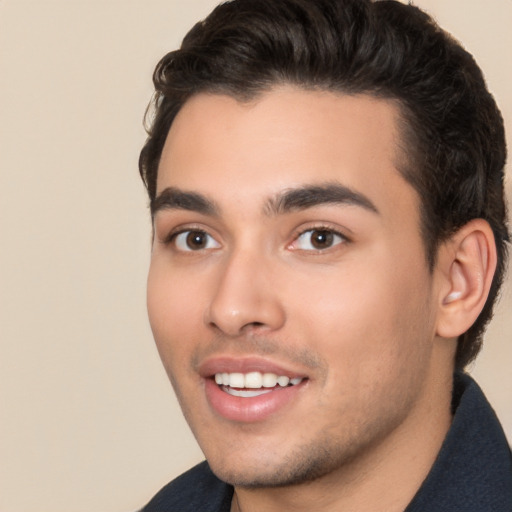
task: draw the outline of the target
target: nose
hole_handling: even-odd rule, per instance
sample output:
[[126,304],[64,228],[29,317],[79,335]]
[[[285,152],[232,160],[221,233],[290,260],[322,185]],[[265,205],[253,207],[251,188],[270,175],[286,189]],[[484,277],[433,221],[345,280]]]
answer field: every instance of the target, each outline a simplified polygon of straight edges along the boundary
[[224,336],[237,337],[251,330],[266,331],[276,331],[285,324],[285,311],[280,300],[274,277],[274,273],[271,262],[266,261],[260,256],[246,252],[241,252],[230,257],[219,270],[217,285],[205,315],[205,320],[210,327],[221,332]]

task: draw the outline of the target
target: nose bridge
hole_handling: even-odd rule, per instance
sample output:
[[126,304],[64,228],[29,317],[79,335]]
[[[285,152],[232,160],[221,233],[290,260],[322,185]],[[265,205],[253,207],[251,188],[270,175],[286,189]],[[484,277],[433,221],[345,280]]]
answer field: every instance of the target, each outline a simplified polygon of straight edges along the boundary
[[274,330],[282,326],[284,322],[284,310],[278,296],[277,289],[272,283],[275,272],[272,266],[272,260],[260,252],[247,248],[239,248],[231,252],[221,264],[216,288],[210,302],[206,315],[206,320],[208,324],[222,331],[227,336],[238,336],[249,327],[255,327],[259,329]]

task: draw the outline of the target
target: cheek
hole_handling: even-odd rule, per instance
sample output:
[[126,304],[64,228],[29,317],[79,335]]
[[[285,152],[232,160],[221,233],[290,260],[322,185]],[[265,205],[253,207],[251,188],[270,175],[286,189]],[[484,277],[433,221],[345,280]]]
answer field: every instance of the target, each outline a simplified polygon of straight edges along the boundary
[[[297,310],[310,340],[314,340],[318,351],[328,351],[327,357],[338,360],[336,366],[351,374],[383,373],[400,369],[407,361],[414,360],[417,352],[424,355],[425,346],[432,337],[433,327],[429,312],[428,302],[430,281],[424,270],[413,264],[403,263],[399,272],[394,272],[392,267],[386,272],[381,271],[387,265],[381,260],[381,264],[374,269],[369,265],[354,265],[328,279],[318,280],[315,286],[310,286],[307,293],[295,291],[292,297],[298,297]],[[308,296],[307,304],[301,303],[300,297]]]
[[356,425],[362,424],[377,411],[384,415],[397,404],[408,404],[421,387],[421,383],[429,367],[430,355],[432,348],[428,313],[424,308],[424,299],[403,280],[383,278],[367,273],[364,280],[351,280],[347,277],[325,288],[324,298],[316,292],[311,298],[311,308],[304,312],[304,328],[308,330],[308,338],[316,345],[315,349],[329,362],[329,371],[324,390],[325,394],[320,405],[337,408],[332,417],[351,417]]
[[171,272],[157,261],[151,263],[148,277],[147,292],[147,300],[148,314],[151,327],[158,350],[166,368],[169,373],[171,362],[173,367],[184,367],[183,363],[187,353],[191,348],[190,338],[202,325],[201,300],[195,283],[175,271]]

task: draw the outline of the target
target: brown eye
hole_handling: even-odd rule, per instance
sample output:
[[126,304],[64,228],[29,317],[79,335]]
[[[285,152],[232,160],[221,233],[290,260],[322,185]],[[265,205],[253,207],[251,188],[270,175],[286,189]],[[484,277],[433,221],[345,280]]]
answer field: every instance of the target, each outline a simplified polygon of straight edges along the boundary
[[207,238],[204,232],[197,231],[192,231],[187,234],[186,239],[186,246],[193,250],[200,249],[204,248],[207,244]]
[[311,245],[317,249],[323,249],[332,246],[334,239],[334,235],[331,231],[323,230],[313,230],[310,235]]
[[294,248],[306,251],[318,251],[325,250],[342,243],[347,240],[343,236],[335,231],[328,229],[311,229],[301,233],[294,243]]
[[218,243],[212,236],[205,232],[200,230],[188,230],[177,234],[174,239],[174,241],[176,248],[182,251],[196,251],[208,249],[212,249],[220,247]]

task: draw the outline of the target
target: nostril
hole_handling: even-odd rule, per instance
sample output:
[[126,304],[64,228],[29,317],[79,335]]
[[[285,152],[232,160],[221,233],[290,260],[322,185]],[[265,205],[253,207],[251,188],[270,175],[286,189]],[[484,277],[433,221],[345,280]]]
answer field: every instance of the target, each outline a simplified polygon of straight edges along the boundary
[[278,299],[272,295],[264,297],[260,296],[262,292],[253,291],[249,293],[245,289],[238,294],[225,284],[219,288],[204,313],[204,322],[209,328],[229,336],[238,336],[245,333],[267,330],[276,330],[282,327],[285,320],[284,311]]
[[250,322],[246,324],[242,327],[241,332],[245,332],[247,334],[251,332],[258,333],[256,332],[261,332],[268,329],[269,327],[268,325],[263,322],[256,321],[254,322]]

